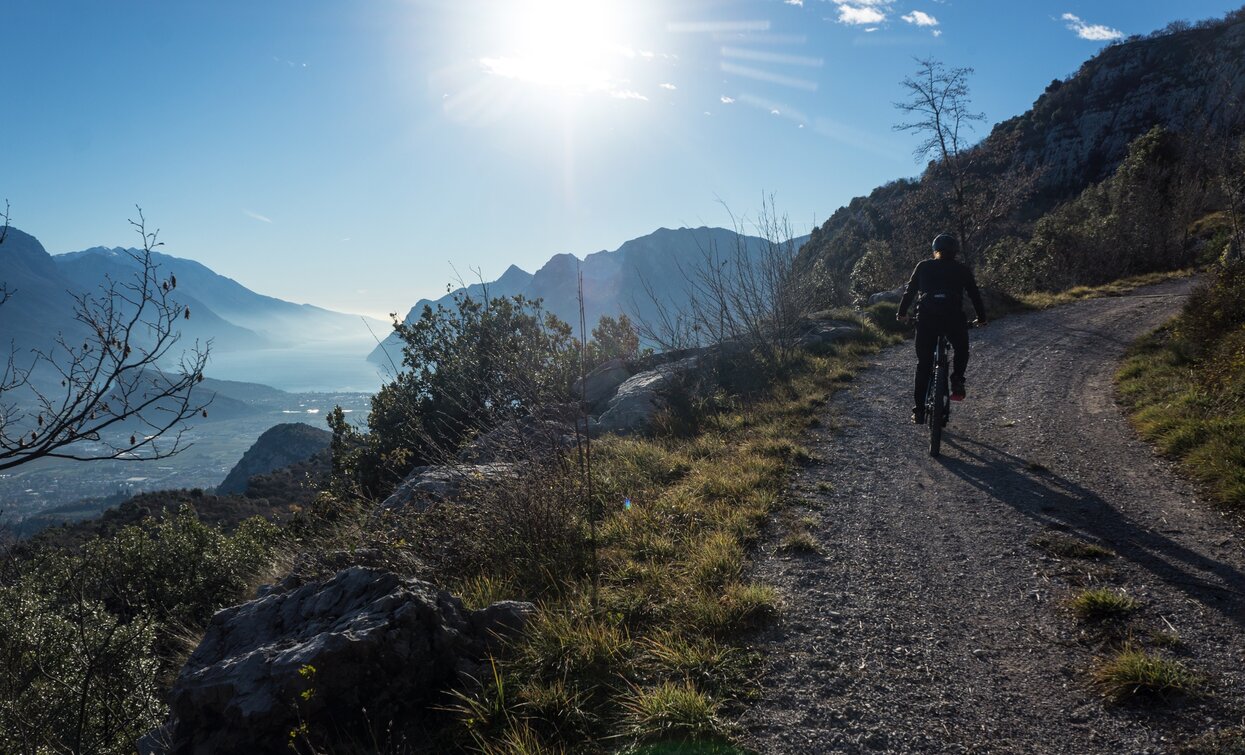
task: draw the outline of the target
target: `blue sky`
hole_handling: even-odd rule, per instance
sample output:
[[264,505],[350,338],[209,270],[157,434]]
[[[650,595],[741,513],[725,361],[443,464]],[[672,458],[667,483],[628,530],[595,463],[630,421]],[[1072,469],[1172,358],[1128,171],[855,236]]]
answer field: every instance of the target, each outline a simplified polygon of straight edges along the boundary
[[1151,32],[1174,20],[1219,17],[1240,3],[1219,1],[967,0],[584,0],[202,0],[5,0],[0,36],[0,93],[6,105],[0,120],[0,198],[10,200],[13,224],[38,236],[52,253],[135,242],[126,220],[140,204],[172,254],[197,260],[264,294],[379,316],[443,292],[455,272],[497,277],[511,262],[532,271],[554,253],[606,250],[663,226],[730,225],[723,204],[739,215],[750,215],[768,192],[801,234],[850,199],[886,181],[919,173],[912,135],[892,131],[900,80],[915,69],[914,57],[935,57],[950,66],[972,66],[972,100],[990,125],[1025,111],[1053,78],[1064,78],[1115,36]]

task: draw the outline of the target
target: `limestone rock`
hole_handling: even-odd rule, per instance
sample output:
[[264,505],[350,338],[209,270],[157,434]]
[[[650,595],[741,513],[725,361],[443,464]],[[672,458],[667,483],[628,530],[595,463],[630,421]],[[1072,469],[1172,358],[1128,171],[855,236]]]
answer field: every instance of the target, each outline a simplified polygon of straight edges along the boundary
[[492,462],[494,463],[424,466],[413,469],[402,483],[382,503],[383,508],[414,507],[418,512],[431,505],[456,499],[475,485],[486,485],[500,478],[514,477],[517,473],[518,464],[506,462]]
[[474,612],[465,610],[459,600],[429,584],[379,570],[353,566],[330,578],[219,611],[174,683],[170,696],[170,717],[165,726],[143,739],[144,752],[178,754],[287,752],[288,733],[302,721],[329,723],[344,732],[366,720],[416,720],[449,689],[481,676],[481,661],[500,639],[519,633],[534,609],[530,603],[505,602]]
[[582,394],[584,403],[590,408],[598,407],[612,397],[620,385],[633,375],[632,371],[628,369],[626,361],[619,357],[605,362],[594,369],[582,379],[577,379],[572,388],[572,395],[578,399]]
[[701,355],[691,355],[632,376],[621,384],[594,426],[602,432],[619,433],[635,432],[646,428],[665,403],[663,393],[672,389],[677,381],[700,367]]

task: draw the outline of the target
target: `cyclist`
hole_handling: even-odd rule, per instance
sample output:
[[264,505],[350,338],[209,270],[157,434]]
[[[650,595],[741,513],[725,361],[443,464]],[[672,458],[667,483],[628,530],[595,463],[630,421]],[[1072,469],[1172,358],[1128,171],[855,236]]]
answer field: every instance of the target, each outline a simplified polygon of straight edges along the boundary
[[896,319],[909,324],[908,309],[915,299],[917,323],[915,341],[918,363],[915,377],[913,423],[923,424],[925,420],[925,396],[932,369],[934,347],[939,334],[945,334],[954,351],[951,379],[951,398],[956,401],[965,399],[965,371],[969,357],[967,323],[962,307],[963,294],[967,292],[976,312],[978,325],[984,325],[986,321],[983,303],[971,268],[955,260],[959,250],[959,243],[955,236],[940,233],[932,242],[933,258],[922,261],[915,267],[899,306]]

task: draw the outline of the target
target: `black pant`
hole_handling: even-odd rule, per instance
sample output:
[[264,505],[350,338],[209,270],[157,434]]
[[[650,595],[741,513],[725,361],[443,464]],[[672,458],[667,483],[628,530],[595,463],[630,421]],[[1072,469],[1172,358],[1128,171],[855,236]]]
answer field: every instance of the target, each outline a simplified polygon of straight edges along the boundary
[[933,353],[939,333],[945,333],[953,349],[952,378],[956,380],[963,378],[969,357],[967,320],[961,311],[939,316],[923,315],[918,318],[915,341],[918,359],[915,379],[914,396],[914,406],[919,410],[924,407],[927,388],[933,366]]

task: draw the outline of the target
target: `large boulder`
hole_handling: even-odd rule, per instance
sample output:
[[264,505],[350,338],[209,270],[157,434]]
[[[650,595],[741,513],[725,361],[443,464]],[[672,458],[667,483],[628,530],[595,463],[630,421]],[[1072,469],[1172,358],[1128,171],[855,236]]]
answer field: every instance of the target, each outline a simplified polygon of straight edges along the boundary
[[575,447],[576,439],[576,423],[578,419],[574,408],[563,410],[559,406],[558,411],[543,411],[534,416],[529,416],[506,422],[472,440],[458,453],[458,460],[465,463],[480,465],[534,458],[545,458]]
[[845,320],[821,320],[810,322],[798,338],[797,342],[801,347],[813,351],[823,350],[841,341],[853,340],[861,336],[863,328],[859,323]]
[[906,287],[906,283],[892,290],[879,292],[873,294],[868,297],[868,305],[873,305],[882,302],[886,302],[897,303],[901,301]]
[[328,727],[345,734],[372,721],[417,722],[453,688],[483,677],[482,660],[496,650],[496,644],[520,631],[535,608],[529,603],[504,602],[476,612],[465,610],[459,600],[429,584],[375,569],[352,567],[325,581],[310,583],[218,612],[171,688],[169,722],[139,743],[142,752],[175,755],[288,752],[289,735],[301,722]]
[[594,431],[624,434],[639,431],[649,426],[657,412],[664,407],[668,393],[676,388],[678,382],[700,368],[701,355],[691,355],[675,361],[659,365],[652,369],[633,375],[621,384],[594,425]]
[[572,387],[572,397],[580,398],[589,409],[600,406],[614,395],[620,385],[632,376],[633,372],[622,357],[603,362],[582,378],[577,378]]
[[511,462],[494,462],[481,464],[470,463],[424,466],[414,468],[404,480],[381,504],[384,509],[411,508],[416,511],[422,511],[432,505],[455,500],[470,492],[473,486],[487,487],[501,480],[514,478],[518,473],[518,464]]

